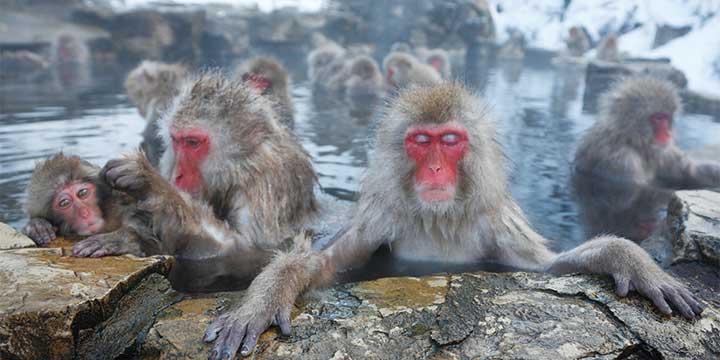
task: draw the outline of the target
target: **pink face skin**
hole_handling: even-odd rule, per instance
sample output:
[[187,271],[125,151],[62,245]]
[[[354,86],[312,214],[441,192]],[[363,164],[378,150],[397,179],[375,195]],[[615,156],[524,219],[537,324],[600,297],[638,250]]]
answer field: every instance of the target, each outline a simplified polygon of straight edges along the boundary
[[653,128],[654,134],[654,139],[656,144],[662,146],[666,146],[672,139],[672,122],[673,118],[671,114],[665,113],[656,113],[650,116],[649,120]]
[[105,223],[100,209],[98,205],[95,185],[89,182],[75,181],[62,188],[56,195],[53,202],[53,209],[72,230],[76,235],[87,236],[97,234],[103,230]]
[[458,164],[467,151],[469,140],[467,131],[461,126],[454,124],[443,124],[439,125],[421,125],[409,127],[405,135],[405,149],[408,156],[416,164],[415,177],[415,189],[421,200],[428,203],[451,201],[454,198],[458,179]]

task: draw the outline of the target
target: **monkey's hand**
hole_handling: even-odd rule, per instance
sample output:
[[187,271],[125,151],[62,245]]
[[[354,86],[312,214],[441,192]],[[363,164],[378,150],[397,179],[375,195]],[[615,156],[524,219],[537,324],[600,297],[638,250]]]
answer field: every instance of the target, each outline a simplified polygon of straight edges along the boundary
[[48,244],[48,243],[56,238],[56,228],[49,222],[43,218],[31,218],[21,231],[22,233],[30,238],[39,246],[43,246]]
[[222,315],[211,324],[206,331],[204,338],[205,342],[217,341],[209,357],[210,360],[221,359],[233,359],[241,345],[240,353],[243,357],[251,354],[261,334],[272,324],[279,326],[283,335],[290,335],[291,331],[290,321],[291,311],[295,300],[294,296],[288,296],[279,288],[285,285],[277,279],[256,279],[249,288],[243,304],[238,308]]
[[614,278],[616,285],[616,292],[619,297],[626,297],[629,291],[636,291],[653,302],[656,307],[664,314],[671,315],[673,308],[689,320],[701,315],[704,307],[683,284],[662,270],[648,254],[638,245],[628,240],[612,236],[604,236],[587,242],[575,248],[559,255],[549,269],[551,272],[566,273],[580,271],[601,274],[609,274]]
[[132,254],[141,257],[145,255],[141,250],[134,236],[126,231],[119,230],[117,231],[103,234],[99,234],[91,236],[86,239],[79,242],[73,246],[73,256],[78,257],[90,257],[95,258],[114,255]]
[[148,161],[140,152],[120,159],[109,160],[100,172],[100,179],[113,188],[124,192],[140,200],[144,199],[150,190],[151,181],[155,173]]

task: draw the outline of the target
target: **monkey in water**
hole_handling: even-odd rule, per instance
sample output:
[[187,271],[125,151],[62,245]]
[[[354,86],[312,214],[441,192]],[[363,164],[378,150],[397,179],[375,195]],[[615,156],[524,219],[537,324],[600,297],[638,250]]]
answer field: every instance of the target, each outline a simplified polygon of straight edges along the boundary
[[274,59],[264,57],[260,57],[248,61],[241,65],[239,71],[240,77],[243,81],[247,81],[260,92],[264,95],[270,96],[272,100],[276,102],[278,107],[277,111],[280,116],[281,123],[291,129],[293,128],[294,122],[292,98],[290,94],[291,84],[290,76],[284,66]]
[[160,62],[145,60],[129,73],[125,81],[126,93],[138,109],[141,116],[146,120],[147,124],[143,132],[143,139],[141,147],[152,165],[156,167],[164,150],[162,142],[157,133],[159,118],[171,105],[174,97],[178,95],[182,83],[189,75],[189,71],[185,66],[178,64],[168,64]]
[[412,55],[404,53],[394,53],[388,60],[385,66],[385,77],[386,85],[391,89],[400,89],[415,86],[427,86],[437,84],[443,81],[440,74],[435,68],[420,61]]
[[160,162],[159,172],[153,169],[140,153],[109,161],[101,171],[101,178],[112,187],[135,197],[140,208],[152,214],[153,228],[169,252],[187,257],[209,257],[231,255],[237,258],[256,259],[260,265],[266,255],[298,232],[317,213],[317,202],[313,190],[318,183],[309,156],[288,129],[280,123],[271,101],[245,81],[228,79],[221,72],[213,71],[196,76],[188,82],[161,123],[160,133],[167,149]]
[[694,160],[675,145],[673,129],[681,108],[681,101],[674,86],[669,82],[645,76],[622,79],[615,84],[601,97],[599,118],[581,139],[575,155],[573,181],[574,190],[581,206],[587,230],[591,234],[612,233],[639,241],[649,236],[658,225],[661,210],[666,207],[675,190],[720,187],[720,162]]
[[418,48],[417,51],[418,56],[424,63],[429,65],[433,67],[441,76],[445,80],[449,80],[452,78],[451,67],[450,59],[447,51],[443,49],[439,48],[430,49],[422,48]]
[[567,47],[568,55],[576,57],[582,57],[590,48],[590,40],[587,34],[580,26],[574,26],[569,29],[568,34],[568,38],[564,39]]
[[546,245],[548,241],[532,229],[523,212],[510,194],[501,151],[487,105],[460,85],[448,83],[424,88],[414,88],[403,91],[389,105],[380,123],[374,155],[362,184],[355,214],[346,231],[325,249],[317,251],[299,247],[290,252],[276,256],[251,284],[241,305],[220,317],[209,326],[204,337],[207,342],[216,341],[210,359],[232,358],[240,347],[243,357],[251,353],[260,335],[272,324],[278,325],[283,333],[289,333],[291,312],[296,298],[307,289],[327,284],[334,274],[360,265],[382,245],[391,244],[393,255],[402,259],[436,261],[454,264],[487,261],[531,271],[545,271],[557,274],[580,272],[610,275],[615,281],[617,295],[626,296],[631,289],[650,299],[662,313],[671,314],[673,307],[688,319],[701,315],[703,306],[684,285],[663,271],[644,250],[631,241],[613,236],[601,236],[566,252],[554,253]]
[[53,156],[37,164],[28,186],[28,198],[26,204],[26,211],[31,219],[21,231],[40,246],[46,245],[58,235],[72,239],[87,236],[91,239],[102,239],[105,246],[101,248],[88,249],[84,247],[82,240],[73,247],[73,255],[83,257],[100,257],[115,252],[122,248],[123,253],[129,253],[139,256],[153,255],[161,252],[159,241],[154,235],[151,229],[148,215],[136,207],[133,199],[124,194],[112,190],[97,178],[100,168],[76,156],[67,156],[61,153]]
[[358,56],[351,60],[349,67],[350,69],[349,73],[350,75],[345,82],[346,96],[350,100],[358,98],[371,97],[380,97],[383,91],[383,79],[376,61],[371,57],[366,55]]
[[617,36],[613,35],[608,35],[601,40],[597,48],[596,58],[599,60],[610,62],[620,62],[620,55],[618,47],[618,40]]

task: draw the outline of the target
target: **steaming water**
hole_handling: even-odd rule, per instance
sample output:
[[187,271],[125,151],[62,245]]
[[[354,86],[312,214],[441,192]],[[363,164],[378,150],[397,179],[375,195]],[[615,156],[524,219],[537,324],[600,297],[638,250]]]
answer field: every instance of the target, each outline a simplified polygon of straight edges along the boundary
[[[506,152],[511,170],[511,190],[539,232],[553,241],[552,247],[557,251],[573,247],[583,240],[583,232],[579,223],[578,210],[572,198],[568,178],[574,148],[582,132],[592,124],[594,117],[581,111],[583,87],[582,74],[556,71],[552,68],[518,68],[509,66],[486,68],[472,85],[489,99],[497,119],[499,138]],[[25,223],[22,206],[25,197],[24,190],[36,162],[58,151],[79,155],[99,164],[137,147],[144,122],[122,92],[120,75],[115,79],[97,80],[93,83],[62,87],[56,84],[28,85],[0,84],[0,220],[18,228]],[[374,117],[358,118],[350,115],[346,105],[338,101],[328,101],[328,95],[315,97],[305,82],[297,81],[293,92],[296,109],[296,131],[302,144],[311,154],[322,185],[328,193],[340,198],[351,198],[367,164]],[[686,150],[718,142],[720,138],[720,124],[705,116],[683,114],[677,129],[679,145]]]

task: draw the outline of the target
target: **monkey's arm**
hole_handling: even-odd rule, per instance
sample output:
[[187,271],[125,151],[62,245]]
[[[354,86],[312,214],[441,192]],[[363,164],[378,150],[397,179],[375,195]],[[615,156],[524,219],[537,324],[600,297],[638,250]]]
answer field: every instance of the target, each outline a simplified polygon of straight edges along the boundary
[[231,252],[246,255],[259,252],[248,238],[239,233],[215,217],[211,209],[204,205],[195,203],[185,194],[181,193],[158,174],[145,157],[140,152],[122,159],[110,160],[101,171],[100,177],[113,188],[127,193],[138,200],[137,207],[152,215],[152,229],[160,240],[164,251],[172,255],[187,255],[205,257]]
[[310,251],[309,239],[298,245],[289,253],[276,255],[272,262],[255,278],[248,289],[241,306],[221,316],[208,327],[204,337],[205,342],[216,342],[209,359],[232,359],[240,347],[242,356],[250,355],[260,335],[272,324],[278,325],[283,334],[289,335],[291,331],[290,322],[290,314],[296,298],[309,289],[328,285],[336,271],[347,269],[366,258],[380,246],[381,242],[373,242],[359,241],[355,231],[351,230],[323,252]]
[[689,320],[701,315],[704,307],[684,285],[662,270],[643,249],[633,242],[622,238],[611,236],[602,236],[593,239],[571,250],[558,254],[552,261],[547,264],[547,271],[558,274],[563,274],[576,272],[611,275],[615,282],[617,295],[624,297],[631,291],[636,291],[653,302],[661,312],[668,315],[672,313],[671,306]]
[[131,228],[125,227],[112,232],[102,234],[98,234],[91,236],[86,239],[79,242],[73,246],[73,256],[78,257],[91,257],[95,258],[104,256],[130,254],[141,257],[151,255],[142,250],[141,236]]
[[25,235],[32,239],[39,247],[45,245],[56,238],[56,230],[54,226],[47,220],[43,218],[39,218],[31,218],[21,231]]
[[677,189],[689,189],[712,188],[720,187],[720,163],[712,161],[697,161],[692,159],[678,149],[672,149],[668,153],[662,160],[661,166],[658,172],[659,180],[663,183]]

